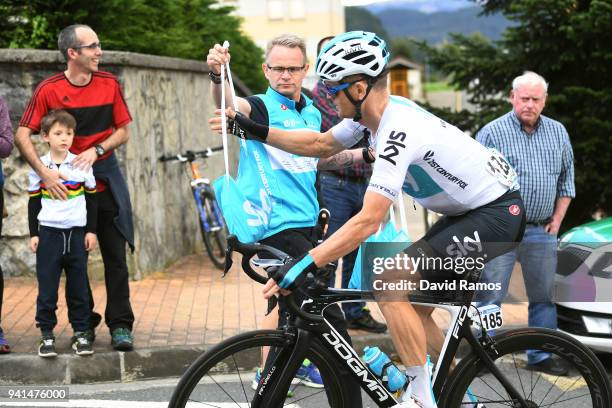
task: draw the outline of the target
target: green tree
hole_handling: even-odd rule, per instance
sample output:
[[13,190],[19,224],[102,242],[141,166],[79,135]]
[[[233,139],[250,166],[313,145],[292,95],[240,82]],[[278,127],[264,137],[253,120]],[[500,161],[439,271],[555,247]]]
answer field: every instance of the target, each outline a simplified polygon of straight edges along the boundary
[[232,7],[217,7],[214,0],[112,0],[83,2],[75,0],[64,0],[60,2],[51,2],[44,0],[3,0],[0,6],[0,47],[57,49],[57,36],[63,27],[76,23],[88,24],[95,29],[105,49],[202,60],[211,46],[226,39],[231,43],[233,70],[252,91],[263,91],[267,83],[259,67],[263,61],[263,51],[239,30],[241,22],[239,18],[231,14]]
[[420,47],[420,41],[413,38],[405,37],[396,37],[391,39],[390,45],[390,49],[392,58],[397,56],[401,56],[408,59],[423,65],[426,61],[426,55]]
[[176,56],[187,58],[204,58],[210,48],[216,43],[221,43],[225,40],[229,40],[232,59],[232,70],[253,92],[261,92],[267,88],[268,84],[260,67],[264,61],[263,56],[263,50],[256,46],[254,42],[240,31],[241,19],[230,14],[233,8],[229,7],[210,7],[217,1],[209,0],[181,0],[181,17],[180,32],[190,35],[190,41],[176,48]]
[[562,122],[568,130],[574,148],[577,196],[570,208],[564,223],[565,228],[587,220],[597,207],[601,207],[610,215],[612,207],[612,180],[610,147],[612,143],[612,44],[612,3],[608,0],[480,0],[485,14],[501,12],[512,22],[500,41],[492,42],[479,35],[467,36],[453,34],[451,42],[435,47],[420,43],[432,64],[451,77],[451,84],[468,91],[472,103],[478,106],[477,113],[463,112],[474,131],[511,108],[506,99],[512,79],[526,70],[538,72],[549,82],[548,99],[544,114]]
[[412,40],[404,37],[396,38],[391,40],[390,49],[392,57],[400,56],[409,59],[414,59],[415,51],[418,51],[416,43]]
[[379,18],[364,8],[360,7],[345,7],[345,23],[347,31],[354,31],[361,30],[375,33],[389,43],[390,37],[384,28]]

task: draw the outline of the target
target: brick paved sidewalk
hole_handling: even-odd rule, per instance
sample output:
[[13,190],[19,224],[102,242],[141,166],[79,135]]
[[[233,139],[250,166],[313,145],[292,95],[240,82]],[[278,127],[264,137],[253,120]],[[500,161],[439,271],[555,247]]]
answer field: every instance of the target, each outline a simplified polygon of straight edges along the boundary
[[[239,263],[235,263],[227,277],[222,279],[220,270],[214,269],[205,255],[193,255],[182,259],[162,273],[158,273],[139,281],[130,282],[132,305],[136,319],[134,330],[136,349],[145,349],[195,345],[200,346],[212,345],[237,333],[256,329],[261,322],[266,303],[261,296],[261,285],[254,282],[243,273],[239,273]],[[37,341],[40,335],[34,321],[37,290],[35,279],[23,278],[10,278],[5,280],[2,326],[14,353],[35,353]],[[73,331],[67,320],[67,312],[63,289],[60,290],[57,314],[58,324],[55,331],[58,353],[70,353],[69,341]],[[526,304],[506,304],[504,308],[505,325],[526,324]],[[111,351],[109,331],[103,322],[98,328],[95,352]],[[96,280],[92,285],[96,311],[103,314],[106,301],[104,283]],[[442,328],[448,323],[447,313],[436,310],[435,318]],[[382,321],[379,310],[375,305],[370,305],[374,317]],[[355,330],[352,335],[367,334]]]
[[[213,268],[209,260],[203,255],[193,255],[182,259],[162,273],[157,273],[140,281],[130,281],[132,306],[136,319],[134,327],[135,343],[136,348],[144,348],[187,345],[210,345],[239,332],[254,329],[261,314],[254,311],[264,309],[264,300],[258,295],[261,285],[252,282],[246,275],[238,273],[238,265],[234,266],[226,278],[222,278],[219,270]],[[2,325],[14,352],[33,352],[40,333],[35,326],[35,315],[37,288],[35,279],[25,278],[5,279]],[[68,322],[66,305],[62,283],[60,289],[57,314],[58,322],[55,332],[59,349],[67,348],[73,330]],[[106,302],[106,295],[103,281],[93,281],[92,286],[96,310],[103,315]],[[108,329],[103,321],[97,330],[96,351],[111,350]]]

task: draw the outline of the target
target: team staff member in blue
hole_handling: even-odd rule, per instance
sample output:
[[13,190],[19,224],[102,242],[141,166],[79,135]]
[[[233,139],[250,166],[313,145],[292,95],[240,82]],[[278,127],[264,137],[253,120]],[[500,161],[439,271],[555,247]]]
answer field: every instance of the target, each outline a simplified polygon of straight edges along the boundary
[[[260,242],[277,248],[296,257],[316,246],[315,228],[319,210],[315,182],[318,159],[298,156],[254,140],[248,140],[241,144],[238,172],[239,176],[247,169],[248,161],[257,160],[259,168],[263,170],[259,178],[253,176],[253,182],[243,192],[246,198],[267,210],[270,223],[266,233]],[[246,116],[258,123],[290,130],[309,130],[319,132],[322,117],[310,100],[300,90],[308,68],[305,42],[295,35],[282,35],[271,40],[268,45],[262,69],[270,85],[265,93],[237,99],[237,108]],[[218,108],[221,102],[221,66],[230,60],[229,50],[217,44],[209,52],[207,60],[210,70],[212,96]],[[370,156],[360,150],[344,152],[319,164],[325,168],[346,165]],[[328,317],[350,343],[350,338],[346,330],[346,323],[339,307],[330,308]],[[263,325],[269,328],[277,325],[277,316],[281,326],[285,318],[285,306],[281,299],[278,314],[273,312]],[[315,386],[323,386],[313,368],[307,373],[303,366],[298,375]],[[351,406],[361,406],[360,393],[356,384],[354,395],[360,399]],[[229,107],[231,91],[227,89]]]

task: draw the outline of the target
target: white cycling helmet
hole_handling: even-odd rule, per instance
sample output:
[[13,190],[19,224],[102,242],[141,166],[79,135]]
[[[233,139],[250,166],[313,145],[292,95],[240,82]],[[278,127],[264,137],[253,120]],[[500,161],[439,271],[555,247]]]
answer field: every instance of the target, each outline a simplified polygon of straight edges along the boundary
[[323,80],[339,81],[343,78],[351,75],[360,74],[375,78],[382,73],[386,66],[390,56],[385,41],[383,40],[374,33],[362,31],[350,31],[335,37],[324,46],[317,59],[315,68],[316,74]]

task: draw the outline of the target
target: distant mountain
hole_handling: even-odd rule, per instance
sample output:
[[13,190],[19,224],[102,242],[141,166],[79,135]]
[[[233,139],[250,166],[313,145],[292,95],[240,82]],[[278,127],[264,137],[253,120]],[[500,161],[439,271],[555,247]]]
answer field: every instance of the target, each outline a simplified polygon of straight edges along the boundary
[[474,5],[474,3],[466,0],[388,0],[364,6],[372,13],[377,14],[386,9],[392,8],[395,9],[408,9],[418,11],[425,13],[431,13],[443,11],[453,11],[464,8],[469,7]]
[[[467,35],[478,32],[493,40],[501,39],[501,33],[511,24],[501,13],[488,16],[479,16],[481,8],[477,6],[462,8],[452,11],[446,11],[427,13],[397,6],[402,2],[395,0],[392,7],[386,7],[375,13],[388,33],[392,37],[412,37],[424,40],[433,44],[438,43],[448,38],[448,33],[459,33]],[[456,3],[455,1],[445,0],[435,3]],[[414,6],[414,2],[404,0]]]

